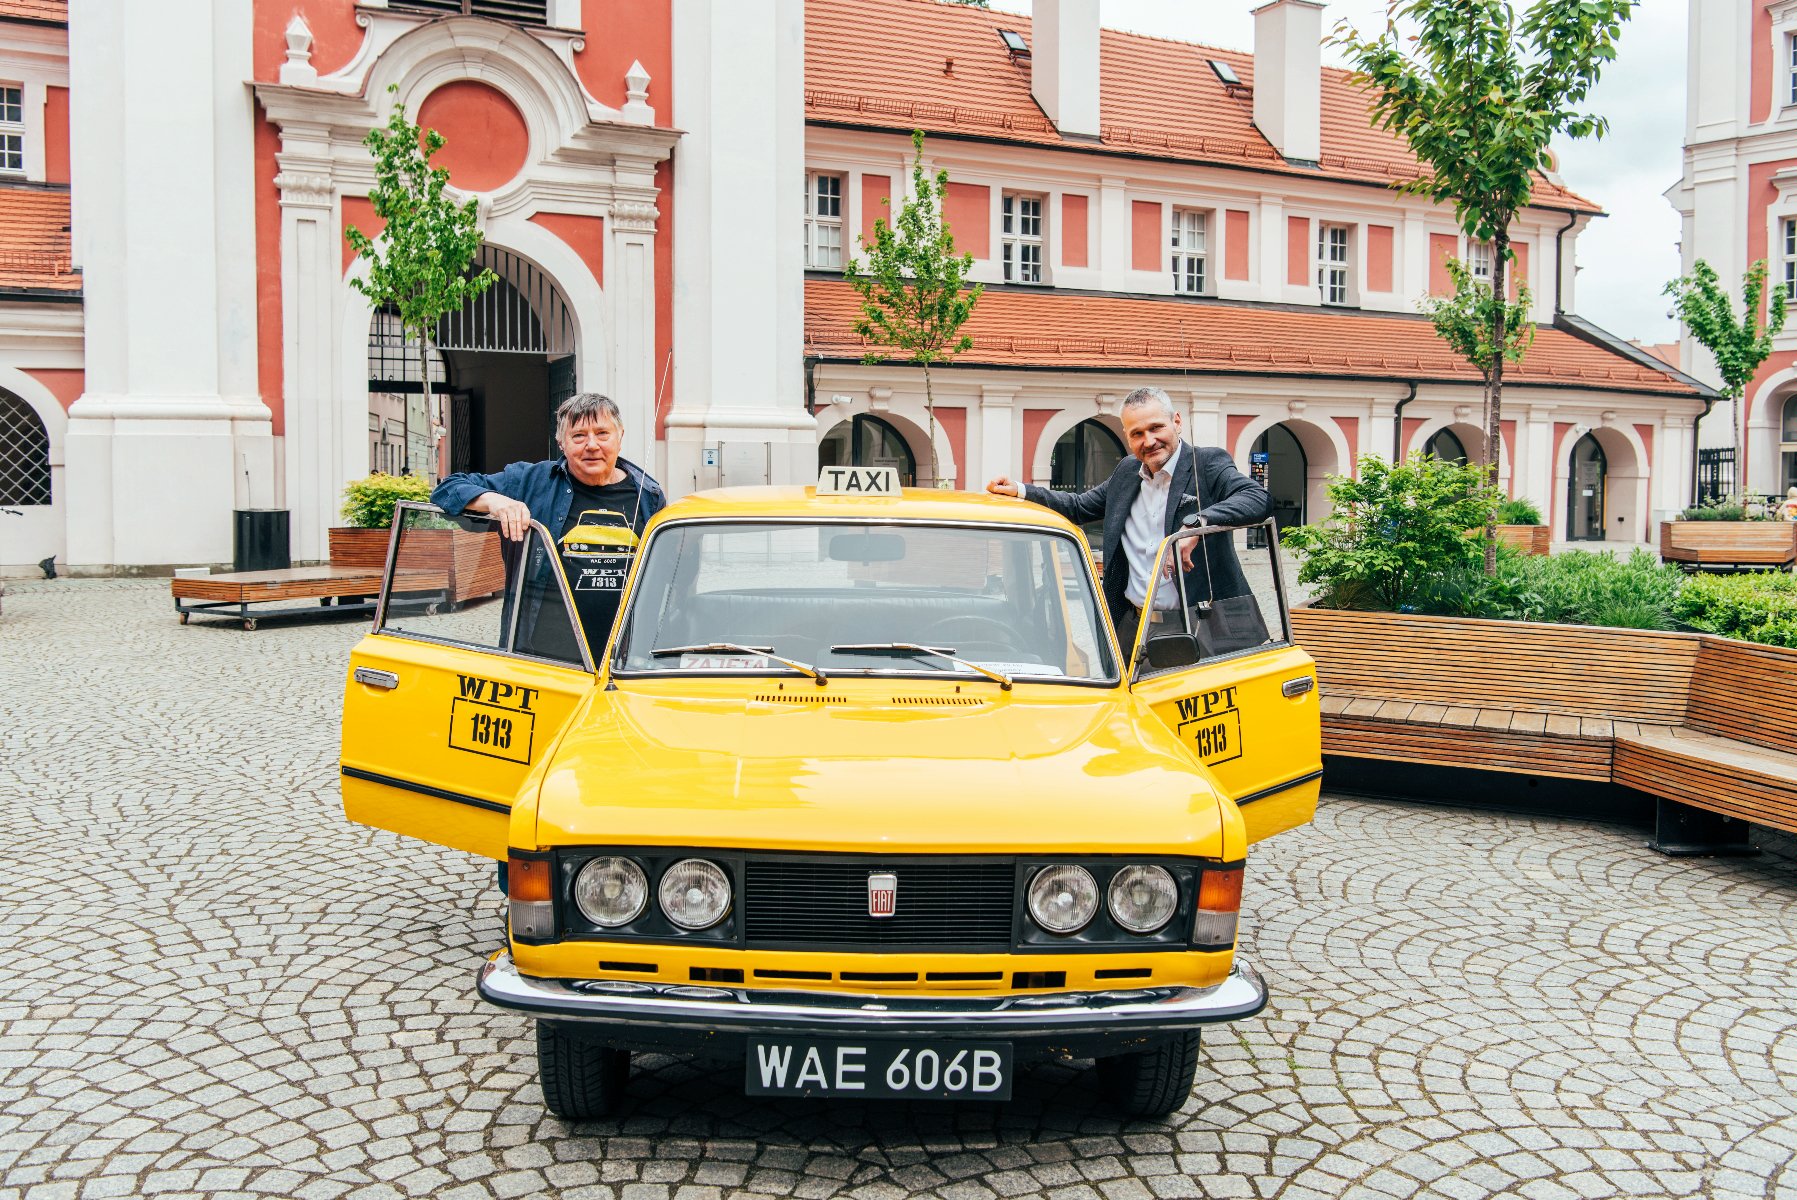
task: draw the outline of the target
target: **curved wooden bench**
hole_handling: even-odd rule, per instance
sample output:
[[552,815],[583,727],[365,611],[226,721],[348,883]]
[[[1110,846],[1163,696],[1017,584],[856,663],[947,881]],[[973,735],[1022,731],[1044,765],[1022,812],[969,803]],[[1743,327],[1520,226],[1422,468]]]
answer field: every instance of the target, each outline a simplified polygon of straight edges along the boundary
[[[1712,851],[1744,843],[1744,829],[1682,811],[1680,806],[1725,818],[1797,832],[1797,711],[1783,699],[1797,690],[1797,652],[1703,635],[1545,624],[1300,608],[1292,613],[1295,638],[1316,659],[1321,688],[1325,755],[1621,784],[1660,800],[1663,849],[1691,848],[1708,838]],[[1764,697],[1758,705],[1743,703],[1743,697]]]

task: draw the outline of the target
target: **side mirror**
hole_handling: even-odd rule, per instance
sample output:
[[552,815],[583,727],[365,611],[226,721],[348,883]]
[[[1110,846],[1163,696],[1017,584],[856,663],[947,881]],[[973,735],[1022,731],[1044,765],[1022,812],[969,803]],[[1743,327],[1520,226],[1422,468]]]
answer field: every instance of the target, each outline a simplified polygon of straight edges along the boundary
[[1149,669],[1159,671],[1176,669],[1196,664],[1200,659],[1198,640],[1195,635],[1179,632],[1153,635],[1146,640],[1144,647],[1144,656]]

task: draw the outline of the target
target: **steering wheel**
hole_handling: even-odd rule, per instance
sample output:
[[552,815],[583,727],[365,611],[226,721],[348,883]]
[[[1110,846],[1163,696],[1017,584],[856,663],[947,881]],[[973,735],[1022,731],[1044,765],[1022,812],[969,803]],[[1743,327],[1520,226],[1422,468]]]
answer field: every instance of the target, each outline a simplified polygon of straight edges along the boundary
[[931,644],[942,642],[969,641],[995,644],[1014,649],[1017,644],[1015,632],[1011,627],[996,619],[977,615],[958,615],[945,618],[926,629],[921,636]]

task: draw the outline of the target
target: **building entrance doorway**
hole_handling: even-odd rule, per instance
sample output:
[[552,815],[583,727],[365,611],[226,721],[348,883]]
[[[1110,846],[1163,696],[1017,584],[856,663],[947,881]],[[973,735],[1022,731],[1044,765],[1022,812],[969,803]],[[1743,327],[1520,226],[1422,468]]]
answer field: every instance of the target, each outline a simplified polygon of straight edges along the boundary
[[[533,263],[501,248],[482,246],[474,268],[489,267],[499,277],[487,290],[438,322],[428,358],[432,401],[427,407],[416,337],[403,344],[397,315],[378,310],[371,319],[368,357],[370,469],[422,475],[433,481],[455,471],[497,471],[508,463],[556,456],[553,408],[576,390],[574,320],[559,287]],[[440,419],[442,437],[433,429]]]
[[1573,450],[1569,475],[1568,540],[1605,540],[1605,495],[1607,464],[1602,448],[1594,436],[1588,433],[1578,441]]
[[1306,455],[1297,438],[1282,424],[1275,424],[1259,437],[1252,447],[1251,460],[1255,466],[1264,465],[1266,469],[1265,484],[1271,497],[1273,514],[1279,530],[1306,523],[1306,494],[1308,486],[1308,467]]
[[[1110,428],[1097,419],[1087,419],[1072,427],[1057,440],[1050,457],[1050,488],[1057,490],[1084,492],[1108,480],[1125,455],[1123,443]],[[1098,520],[1083,527],[1088,541],[1094,547],[1102,546],[1103,520]]]
[[916,487],[916,462],[914,454],[899,431],[885,420],[870,414],[857,414],[848,421],[837,424],[819,443],[819,467],[844,466],[889,466],[897,469],[902,487]]

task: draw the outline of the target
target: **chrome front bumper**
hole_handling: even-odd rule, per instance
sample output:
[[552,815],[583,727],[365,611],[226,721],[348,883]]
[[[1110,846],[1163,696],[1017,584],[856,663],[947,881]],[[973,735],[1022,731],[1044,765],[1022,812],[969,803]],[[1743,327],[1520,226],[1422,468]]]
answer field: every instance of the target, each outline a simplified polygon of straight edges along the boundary
[[631,1032],[685,1033],[709,1044],[718,1037],[795,1035],[984,1038],[1047,1042],[1132,1041],[1256,1015],[1267,1003],[1267,991],[1257,972],[1239,957],[1225,981],[1211,988],[1171,987],[995,997],[881,996],[612,981],[546,980],[520,975],[509,953],[499,953],[482,967],[477,988],[485,1001],[552,1020],[614,1026],[625,1041]]

